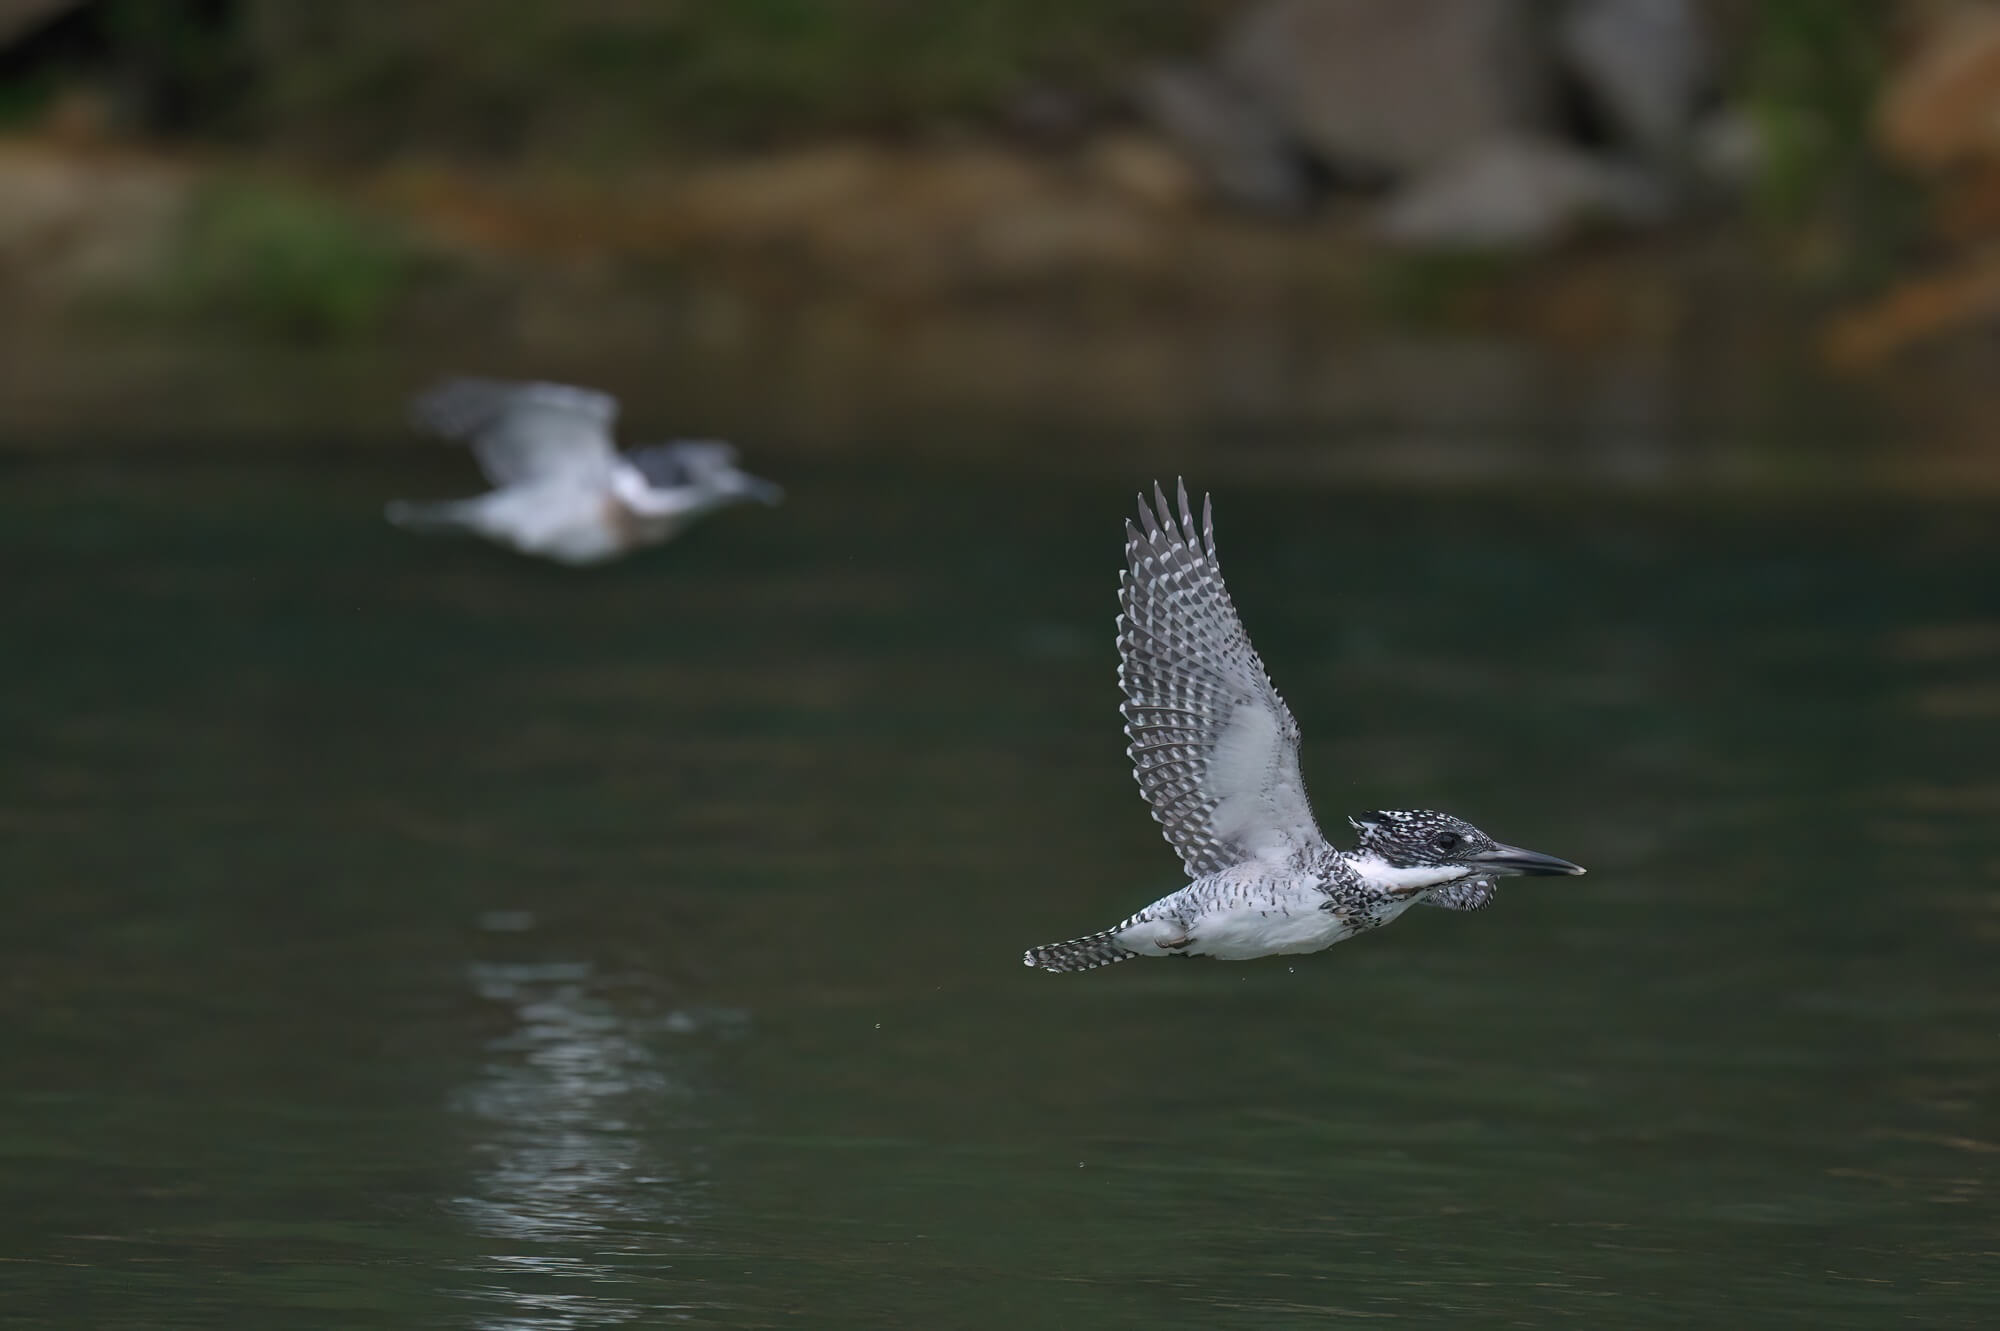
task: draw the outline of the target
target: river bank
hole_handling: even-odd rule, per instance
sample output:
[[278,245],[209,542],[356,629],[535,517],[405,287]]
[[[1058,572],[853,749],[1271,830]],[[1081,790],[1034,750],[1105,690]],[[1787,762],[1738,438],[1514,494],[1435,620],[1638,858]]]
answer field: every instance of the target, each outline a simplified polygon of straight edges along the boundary
[[[15,313],[0,341],[0,430],[9,449],[270,438],[385,443],[401,439],[401,400],[434,374],[471,371],[576,380],[619,392],[638,426],[751,438],[782,453],[921,451],[943,421],[956,449],[1033,450],[1035,438],[1100,438],[1107,454],[1249,439],[1232,465],[1421,472],[1446,455],[1462,477],[1513,465],[1483,445],[1525,425],[1629,442],[1556,464],[1614,478],[1866,475],[1874,485],[2000,488],[1978,433],[1985,355],[1978,345],[1861,366],[1831,355],[1834,332],[1870,315],[1811,280],[1812,253],[1712,216],[1642,233],[1607,230],[1551,250],[1510,256],[1405,252],[1383,247],[1360,206],[1278,224],[1214,206],[1164,144],[1123,131],[1057,153],[983,142],[888,145],[857,140],[603,176],[404,161],[365,171],[306,173],[250,157],[117,149],[41,136],[0,143],[0,277]],[[1914,441],[1856,473],[1841,438],[1860,432]],[[1705,458],[1675,441],[1710,440]]]

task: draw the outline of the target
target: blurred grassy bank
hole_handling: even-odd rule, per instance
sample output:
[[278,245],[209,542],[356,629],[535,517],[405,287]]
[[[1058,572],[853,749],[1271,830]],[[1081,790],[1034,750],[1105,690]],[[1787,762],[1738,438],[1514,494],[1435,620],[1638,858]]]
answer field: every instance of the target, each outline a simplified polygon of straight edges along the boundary
[[[470,368],[566,377],[664,399],[719,432],[749,424],[820,442],[900,430],[955,413],[1178,430],[1356,419],[1463,430],[1531,415],[1754,419],[1818,394],[1829,319],[1860,317],[1857,362],[1884,363],[1939,322],[1929,311],[1873,310],[1925,251],[1927,196],[1887,168],[1870,146],[1870,120],[1915,5],[1830,6],[1810,0],[1724,0],[1709,7],[1724,35],[1723,90],[1761,127],[1757,175],[1741,196],[1702,196],[1673,223],[1638,232],[1589,228],[1557,248],[1517,254],[1422,254],[1383,247],[1365,194],[1330,192],[1308,216],[1277,222],[1221,207],[1192,163],[1138,113],[1132,83],[1154,61],[1200,59],[1250,0],[895,0],[429,1],[102,0],[69,5],[0,61],[1,282],[18,307],[9,412],[23,427],[82,423],[122,407],[91,387],[95,368],[115,362],[138,382],[226,381],[230,356],[254,355],[275,384],[296,367],[321,420],[384,419],[406,387],[437,371]],[[1958,344],[1861,397],[1933,410],[1937,384],[1980,358]],[[181,391],[165,409],[190,427],[265,419],[258,392]],[[1356,388],[1350,365],[1402,366]]]
[[990,124],[1016,110],[1033,119],[1036,94],[1084,108],[1118,100],[1136,63],[1198,50],[1243,0],[663,0],[643,5],[614,0],[425,0],[424,4],[386,5],[367,0],[99,0],[53,6],[62,16],[25,59],[17,51],[0,112],[17,124],[34,119],[79,82],[95,83],[125,127],[333,158],[369,160],[413,150],[503,161],[545,155],[606,169],[653,157],[664,148],[741,149],[854,132],[899,134],[943,124]]

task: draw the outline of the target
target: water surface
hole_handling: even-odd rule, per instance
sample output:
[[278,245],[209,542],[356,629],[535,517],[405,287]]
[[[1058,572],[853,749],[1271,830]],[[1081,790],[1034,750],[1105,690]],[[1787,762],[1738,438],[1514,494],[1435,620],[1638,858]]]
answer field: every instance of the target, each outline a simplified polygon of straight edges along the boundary
[[1421,1326],[1977,1326],[2000,1322],[1996,1020],[2000,514],[1979,506],[1228,485],[1217,494],[1223,557],[1252,632],[1306,731],[1305,769],[1324,823],[1372,806],[1438,806],[1592,869],[1581,881],[1512,883],[1483,915],[1426,911],[1324,955],[1251,964],[1141,962],[1076,977],[1025,971],[1021,948],[1102,927],[1180,881],[1123,765],[1109,635],[1127,480],[969,468],[791,469],[784,510],[730,515],[647,557],[584,575],[382,526],[380,500],[464,483],[449,461],[285,459],[13,463],[0,486],[10,648],[0,656],[0,815],[9,921],[0,936],[0,1327],[1303,1326],[1362,1316]]

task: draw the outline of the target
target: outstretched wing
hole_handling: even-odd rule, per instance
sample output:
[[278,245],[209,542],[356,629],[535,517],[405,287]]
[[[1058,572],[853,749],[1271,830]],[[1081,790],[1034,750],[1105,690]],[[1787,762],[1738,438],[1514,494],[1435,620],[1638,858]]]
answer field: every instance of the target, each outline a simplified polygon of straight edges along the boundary
[[1298,763],[1298,724],[1269,679],[1233,607],[1217,563],[1210,507],[1206,497],[1199,534],[1183,482],[1178,489],[1179,523],[1158,485],[1151,505],[1141,496],[1138,524],[1127,522],[1126,572],[1122,575],[1118,632],[1128,751],[1144,796],[1191,878],[1209,874],[1256,857],[1280,859],[1326,840],[1314,822]]
[[448,380],[416,398],[411,411],[417,424],[444,436],[468,441],[487,478],[497,487],[542,481],[561,476],[595,480],[609,475],[616,457],[610,431],[617,412],[617,400],[606,394],[559,384],[463,378]]

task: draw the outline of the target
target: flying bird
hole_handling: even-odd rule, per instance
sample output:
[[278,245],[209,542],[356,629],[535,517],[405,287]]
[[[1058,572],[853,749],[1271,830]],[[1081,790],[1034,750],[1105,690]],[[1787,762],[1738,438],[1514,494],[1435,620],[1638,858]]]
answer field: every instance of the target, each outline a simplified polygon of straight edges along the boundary
[[432,503],[391,502],[385,513],[392,523],[415,530],[463,530],[523,552],[578,566],[599,563],[669,539],[701,515],[747,499],[775,505],[783,496],[779,486],[740,470],[735,448],[719,441],[678,441],[617,452],[611,435],[618,401],[608,394],[552,383],[460,378],[446,381],[415,399],[411,413],[416,424],[443,437],[467,441],[493,490],[472,498]]
[[1275,688],[1240,622],[1218,567],[1210,503],[1205,495],[1199,531],[1183,482],[1176,516],[1158,484],[1151,501],[1140,496],[1138,523],[1128,521],[1117,635],[1127,748],[1142,792],[1191,881],[1108,930],[1026,951],[1025,965],[1058,972],[1080,971],[1144,956],[1190,955],[1232,960],[1315,952],[1391,921],[1415,903],[1468,911],[1490,905],[1502,875],[1582,875],[1578,864],[1499,842],[1458,817],[1430,811],[1375,811],[1349,818],[1359,844],[1352,850],[1335,849],[1317,826],[1301,777],[1298,724]]

